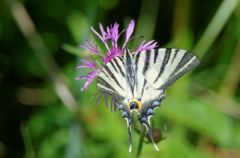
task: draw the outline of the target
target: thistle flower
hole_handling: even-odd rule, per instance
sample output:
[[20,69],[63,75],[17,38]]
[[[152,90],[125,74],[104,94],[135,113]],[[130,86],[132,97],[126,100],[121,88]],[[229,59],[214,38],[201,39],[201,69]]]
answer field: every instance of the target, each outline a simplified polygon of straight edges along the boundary
[[[105,53],[103,50],[103,52],[98,49],[98,46],[87,41],[82,45],[80,45],[80,47],[88,50],[91,52],[91,55],[97,55],[102,59],[102,63],[105,64],[109,62],[112,59],[117,56],[122,56],[131,37],[133,33],[135,25],[135,21],[131,20],[126,29],[126,30],[124,30],[119,33],[119,24],[116,22],[105,29],[101,23],[99,24],[100,32],[102,33],[98,33],[92,26],[91,28],[92,32],[99,38],[105,47],[106,48]],[[82,76],[75,78],[78,80],[86,80],[85,84],[82,88],[81,90],[83,91],[87,89],[88,87],[97,76],[101,69],[101,66],[99,66],[94,62],[90,60],[81,60],[82,64],[77,67],[79,69],[88,69],[88,73],[86,76]],[[153,40],[146,42],[145,43],[145,39],[136,50],[132,51],[138,53],[145,50],[149,50],[154,48],[157,47],[157,42]],[[120,47],[118,41],[121,35],[125,31],[125,36],[124,43]]]
[[80,47],[86,49],[91,50],[89,51],[95,54],[99,54],[98,46],[96,45],[91,44],[89,41],[86,41],[84,45],[80,45]]
[[153,40],[149,41],[150,42],[145,42],[145,40],[144,40],[137,49],[136,51],[137,53],[142,51],[147,50],[153,49],[157,47],[157,42]]
[[88,69],[96,68],[96,64],[93,62],[89,60],[80,60],[82,61],[82,65],[80,65],[77,67],[78,69],[81,68],[90,68]]

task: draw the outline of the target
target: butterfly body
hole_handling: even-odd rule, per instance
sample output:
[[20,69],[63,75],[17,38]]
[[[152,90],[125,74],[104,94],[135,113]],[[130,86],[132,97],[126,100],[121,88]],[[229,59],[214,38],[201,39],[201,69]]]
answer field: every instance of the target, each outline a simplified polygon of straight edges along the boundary
[[154,142],[152,135],[152,130],[150,126],[150,119],[153,115],[156,108],[160,106],[162,99],[165,98],[165,92],[168,87],[172,84],[179,78],[187,72],[196,67],[199,63],[198,58],[193,54],[185,50],[180,49],[163,48],[159,49],[155,49],[147,51],[131,53],[126,49],[122,57],[118,56],[114,58],[105,65],[101,71],[98,76],[97,85],[99,89],[101,94],[106,95],[112,97],[113,101],[115,107],[119,109],[122,113],[123,118],[127,120],[128,129],[130,146],[129,151],[131,150],[131,114],[133,110],[137,112],[140,123],[144,125],[147,129],[149,136],[155,147],[158,151],[158,149]]

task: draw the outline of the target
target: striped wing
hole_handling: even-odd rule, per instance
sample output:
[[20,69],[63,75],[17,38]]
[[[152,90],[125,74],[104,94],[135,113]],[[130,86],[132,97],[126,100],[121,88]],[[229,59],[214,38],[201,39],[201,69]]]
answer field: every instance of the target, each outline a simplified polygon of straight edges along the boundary
[[[179,78],[187,72],[191,70],[196,67],[199,63],[199,59],[193,54],[185,50],[180,49],[162,48],[161,49],[157,49],[149,51],[137,53],[134,57],[135,57],[136,67],[138,68],[137,73],[144,76],[147,82],[153,89],[158,90],[164,90],[171,85]],[[138,87],[144,87],[144,81],[143,83],[139,83]]]
[[98,75],[97,85],[102,93],[110,95],[114,97],[116,96],[122,98],[120,102],[118,107],[122,113],[123,118],[127,120],[130,147],[129,150],[131,150],[131,113],[127,105],[129,100],[135,98],[141,101],[142,105],[142,108],[138,110],[138,118],[142,124],[144,124],[147,128],[148,134],[157,151],[158,149],[154,142],[152,134],[152,130],[149,121],[153,114],[153,110],[160,105],[161,101],[164,97],[166,88],[170,86],[175,81],[184,74],[198,65],[199,61],[196,56],[191,53],[184,50],[176,49],[167,49],[163,48],[161,49],[142,52],[137,53],[132,56],[129,51],[125,50],[123,57],[115,57],[104,66],[102,70]]
[[132,55],[128,52],[126,51],[123,57],[116,57],[114,58],[105,65],[102,70],[99,74],[98,76],[97,85],[100,89],[100,91],[106,94],[111,95],[119,96],[123,98],[133,98],[133,92],[135,85],[135,66]]
[[199,63],[198,58],[193,54],[185,50],[177,49],[164,48],[143,52],[138,53],[133,56],[127,51],[125,52],[123,57],[116,57],[106,64],[101,71],[98,76],[97,85],[100,89],[100,91],[106,94],[118,96],[129,99],[136,98],[140,99],[143,102],[147,101],[156,100],[163,95],[164,91],[179,78],[187,72],[196,67]]

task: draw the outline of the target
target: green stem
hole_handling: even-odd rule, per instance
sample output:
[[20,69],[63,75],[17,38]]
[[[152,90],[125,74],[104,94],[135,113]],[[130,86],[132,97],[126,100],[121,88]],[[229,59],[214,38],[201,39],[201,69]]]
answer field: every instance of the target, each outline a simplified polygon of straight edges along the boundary
[[142,150],[143,143],[145,135],[145,128],[141,127],[142,129],[141,130],[141,134],[139,138],[139,141],[137,151],[137,158],[139,158],[141,154]]
[[26,157],[29,158],[35,158],[36,156],[35,157],[34,147],[33,147],[31,135],[27,124],[22,123],[21,126],[21,132],[23,140],[24,145],[26,150]]

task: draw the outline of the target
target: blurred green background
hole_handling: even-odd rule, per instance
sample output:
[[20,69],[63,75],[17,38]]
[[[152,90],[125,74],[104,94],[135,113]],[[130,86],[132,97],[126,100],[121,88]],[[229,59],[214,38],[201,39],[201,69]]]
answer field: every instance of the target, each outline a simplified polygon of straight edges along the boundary
[[139,139],[139,133],[133,131],[133,152],[128,154],[128,138],[126,124],[122,118],[120,112],[111,112],[101,103],[97,108],[92,98],[96,91],[96,83],[92,84],[86,92],[79,91],[83,83],[74,79],[81,74],[76,69],[80,59],[86,56],[86,51],[77,46],[86,40],[93,37],[89,26],[97,28],[100,21],[105,26],[117,20],[120,24],[122,30],[132,18],[136,20],[136,26],[135,35],[143,35],[146,40],[156,39],[161,47],[172,47],[190,50],[200,57],[201,63],[199,67],[176,82],[173,86],[168,89],[167,98],[162,102],[162,107],[155,111],[153,119],[154,127],[160,129],[166,138],[158,143],[159,152],[155,151],[151,143],[144,143],[140,157],[185,158],[240,158],[240,21],[240,7],[239,0],[197,0],[193,1],[189,0],[40,0],[1,0],[0,5],[0,153],[0,158],[108,158],[136,157],[137,148]]

